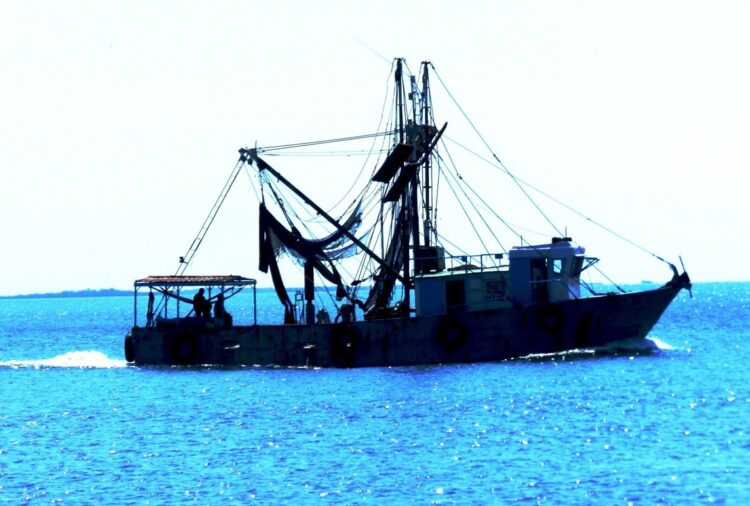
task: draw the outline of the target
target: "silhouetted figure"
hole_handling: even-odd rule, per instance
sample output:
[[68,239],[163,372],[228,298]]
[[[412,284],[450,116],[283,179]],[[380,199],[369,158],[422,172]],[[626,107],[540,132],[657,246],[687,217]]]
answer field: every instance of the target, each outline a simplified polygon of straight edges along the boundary
[[154,322],[153,323],[154,311],[154,296],[153,292],[149,292],[148,298],[147,317],[147,327],[152,327]]
[[210,309],[211,305],[206,299],[204,295],[204,288],[200,288],[198,292],[193,299],[193,307],[197,317],[207,319],[210,315]]
[[322,324],[330,323],[330,317],[328,313],[325,308],[322,308],[317,312],[316,317],[317,323]]
[[353,305],[349,303],[345,303],[339,308],[339,312],[336,318],[336,322],[349,323],[355,321],[355,309]]
[[223,318],[225,314],[224,300],[224,296],[220,293],[217,297],[216,303],[215,301],[214,306],[214,318]]
[[232,315],[226,311],[224,304],[225,299],[223,293],[221,293],[217,296],[217,300],[214,304],[214,318],[216,323],[225,327],[232,327]]

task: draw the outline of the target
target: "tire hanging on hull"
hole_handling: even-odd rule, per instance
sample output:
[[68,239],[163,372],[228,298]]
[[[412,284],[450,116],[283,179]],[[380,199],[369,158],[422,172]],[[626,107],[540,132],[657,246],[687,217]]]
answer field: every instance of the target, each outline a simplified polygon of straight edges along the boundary
[[331,360],[334,365],[338,367],[350,368],[354,366],[354,360],[359,343],[359,339],[355,330],[348,326],[341,326],[335,330],[331,336]]
[[172,354],[174,363],[178,365],[196,365],[199,361],[200,353],[200,349],[197,337],[192,334],[187,333],[177,335],[177,336],[172,347]]
[[548,351],[561,351],[566,348],[565,343],[564,329],[565,319],[565,315],[562,309],[555,304],[549,303],[538,307],[536,320],[537,326],[543,333],[553,337],[552,345],[553,349]]
[[124,352],[125,358],[127,362],[135,362],[135,352],[134,348],[132,335],[130,334],[126,336],[124,344]]
[[452,317],[443,319],[438,325],[436,337],[439,344],[450,353],[455,352],[466,344],[468,336],[466,328],[461,321]]

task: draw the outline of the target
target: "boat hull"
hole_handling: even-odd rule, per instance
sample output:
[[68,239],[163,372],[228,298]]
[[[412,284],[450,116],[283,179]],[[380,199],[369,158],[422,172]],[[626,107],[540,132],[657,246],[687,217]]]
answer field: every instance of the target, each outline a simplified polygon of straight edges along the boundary
[[596,347],[621,340],[644,339],[681,287],[668,284],[657,289],[634,293],[606,295],[560,302],[509,307],[495,310],[462,312],[448,315],[309,325],[261,325],[212,328],[201,322],[179,324],[170,328],[148,327],[133,327],[125,340],[126,359],[137,364],[170,365],[261,365],[335,367],[362,367],[497,361],[532,354],[554,353],[566,350]]

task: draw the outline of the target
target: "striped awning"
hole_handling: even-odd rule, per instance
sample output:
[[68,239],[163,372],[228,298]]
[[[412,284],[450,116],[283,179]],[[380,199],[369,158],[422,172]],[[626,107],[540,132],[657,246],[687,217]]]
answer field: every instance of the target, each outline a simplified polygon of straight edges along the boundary
[[189,287],[202,286],[251,286],[256,284],[256,280],[236,275],[199,275],[181,276],[170,275],[166,276],[150,276],[134,281],[134,287],[150,287],[185,286]]

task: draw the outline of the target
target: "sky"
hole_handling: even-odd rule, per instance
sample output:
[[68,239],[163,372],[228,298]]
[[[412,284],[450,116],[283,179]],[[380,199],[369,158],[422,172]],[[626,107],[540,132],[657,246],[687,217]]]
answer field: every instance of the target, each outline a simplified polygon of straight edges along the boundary
[[[750,280],[744,253],[750,250],[750,92],[750,4],[742,1],[575,1],[377,1],[85,1],[5,0],[0,5],[0,214],[3,226],[0,253],[0,295],[106,288],[131,288],[134,278],[174,272],[235,165],[238,148],[373,132],[378,123],[393,57],[406,57],[412,71],[428,59],[496,154],[515,175],[546,191],[647,250],[678,264],[680,255],[694,281]],[[247,275],[269,287],[271,279],[257,271],[257,201],[246,176],[241,176],[188,272]],[[595,256],[614,256],[613,277],[627,282],[669,279],[669,269],[637,248],[587,238],[584,228],[567,221],[561,224]],[[329,176],[307,182],[310,194],[328,192]]]

